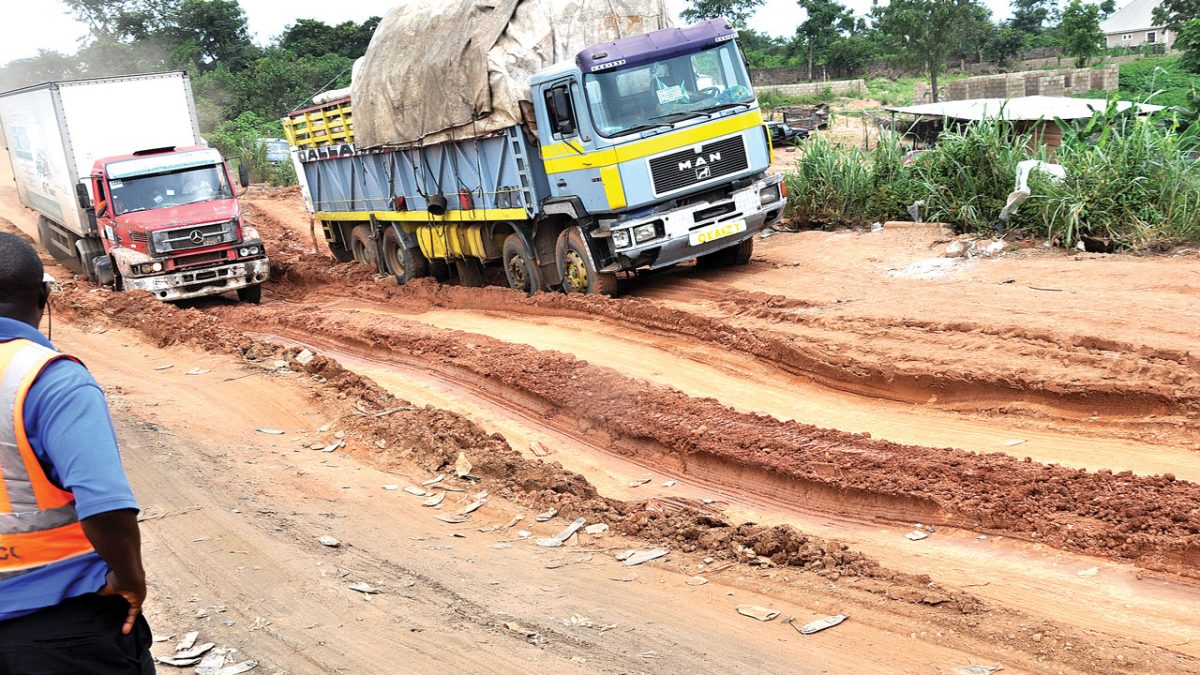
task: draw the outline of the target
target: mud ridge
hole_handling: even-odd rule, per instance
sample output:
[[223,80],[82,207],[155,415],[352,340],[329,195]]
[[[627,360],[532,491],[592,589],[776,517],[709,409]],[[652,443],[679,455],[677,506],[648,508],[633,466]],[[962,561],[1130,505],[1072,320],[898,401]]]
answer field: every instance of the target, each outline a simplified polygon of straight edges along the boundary
[[613,450],[645,457],[647,447],[665,448],[679,460],[720,461],[770,473],[802,484],[819,484],[833,494],[856,491],[909,504],[935,504],[937,512],[930,521],[1010,536],[1084,553],[1135,561],[1147,567],[1200,577],[1194,558],[1200,541],[1200,486],[1167,475],[1143,477],[1103,470],[1097,473],[1019,460],[1000,453],[984,454],[903,445],[732,410],[710,399],[693,399],[676,390],[641,382],[570,356],[399,320],[380,328],[372,318],[347,313],[333,317],[291,309],[228,307],[212,310],[228,322],[257,328],[276,325],[287,334],[327,336],[351,351],[378,359],[387,354],[423,359],[443,368],[461,370],[518,393],[534,396],[556,414],[572,418],[589,433],[607,435]]

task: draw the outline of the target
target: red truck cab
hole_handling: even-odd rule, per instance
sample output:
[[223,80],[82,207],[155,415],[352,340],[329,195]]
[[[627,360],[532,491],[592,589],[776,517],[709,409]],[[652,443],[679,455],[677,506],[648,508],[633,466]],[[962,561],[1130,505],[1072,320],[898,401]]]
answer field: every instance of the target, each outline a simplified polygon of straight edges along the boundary
[[258,231],[243,221],[230,169],[217,150],[201,146],[161,148],[96,159],[91,174],[92,210],[111,268],[105,276],[123,290],[146,290],[162,300],[179,300],[237,290],[240,300],[257,302],[262,294],[260,284],[269,277],[269,262]]

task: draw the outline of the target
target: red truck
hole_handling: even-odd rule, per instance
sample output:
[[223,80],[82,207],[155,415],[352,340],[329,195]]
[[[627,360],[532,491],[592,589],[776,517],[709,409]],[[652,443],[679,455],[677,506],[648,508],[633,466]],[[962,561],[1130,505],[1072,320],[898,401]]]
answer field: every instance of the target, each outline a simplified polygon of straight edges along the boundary
[[[167,302],[234,291],[242,301],[258,302],[269,273],[269,261],[259,234],[243,220],[230,167],[217,150],[202,146],[187,73],[165,73],[93,80],[50,83],[0,94],[0,121],[21,203],[38,212],[40,242],[52,256],[93,280],[123,290],[144,290]],[[129,101],[133,105],[113,105],[113,101]],[[248,183],[243,169],[239,183]]]

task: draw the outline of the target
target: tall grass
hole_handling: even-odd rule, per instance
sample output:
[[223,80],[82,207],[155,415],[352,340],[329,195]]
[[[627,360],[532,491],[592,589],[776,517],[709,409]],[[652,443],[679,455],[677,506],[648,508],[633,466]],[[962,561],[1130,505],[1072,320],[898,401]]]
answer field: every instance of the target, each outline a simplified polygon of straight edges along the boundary
[[[1109,110],[1080,128],[1064,125],[1064,141],[1052,160],[1064,166],[1068,177],[1058,182],[1036,172],[1031,180],[1031,195],[1006,227],[1023,234],[1044,237],[1061,246],[1072,246],[1083,236],[1106,238],[1121,248],[1134,249],[1165,243],[1200,242],[1200,125],[1194,125],[1183,134],[1168,118],[1138,118]],[[924,200],[923,219],[948,223],[960,231],[991,232],[1000,226],[997,218],[1014,186],[1017,162],[1027,159],[1050,160],[1045,148],[1010,124],[982,120],[943,133],[935,147],[904,167],[905,146],[895,134],[882,135],[879,145],[870,151],[835,145],[817,137],[805,146],[794,170],[787,176],[790,216],[797,221],[825,225],[863,224],[878,220],[908,218],[905,205]]]

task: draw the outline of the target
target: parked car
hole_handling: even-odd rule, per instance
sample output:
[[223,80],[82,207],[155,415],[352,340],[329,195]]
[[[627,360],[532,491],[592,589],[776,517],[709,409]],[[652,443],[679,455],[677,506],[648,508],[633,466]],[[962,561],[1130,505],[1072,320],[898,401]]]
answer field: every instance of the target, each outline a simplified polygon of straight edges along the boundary
[[808,130],[804,129],[794,128],[785,123],[776,121],[769,121],[765,123],[770,132],[772,144],[777,147],[794,144],[799,141],[806,139],[809,135]]

